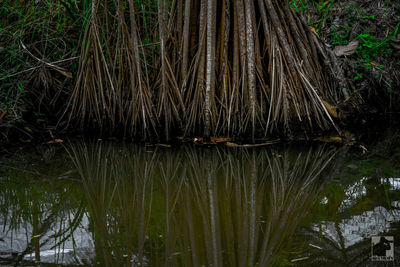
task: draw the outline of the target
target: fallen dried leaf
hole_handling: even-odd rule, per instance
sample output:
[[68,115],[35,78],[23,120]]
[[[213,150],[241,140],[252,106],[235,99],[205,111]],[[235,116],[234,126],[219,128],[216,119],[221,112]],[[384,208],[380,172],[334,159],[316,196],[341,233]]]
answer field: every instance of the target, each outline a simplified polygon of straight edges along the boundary
[[316,34],[317,35],[316,29],[314,27],[310,26],[310,30]]
[[330,115],[335,118],[339,117],[338,116],[336,107],[335,107],[331,105],[327,102],[324,100],[322,99],[321,98],[322,102]]
[[64,140],[57,138],[58,139],[51,140],[46,143],[50,144],[57,143],[62,143]]
[[231,138],[225,137],[211,137],[210,141],[213,143],[222,143],[226,142],[231,141]]
[[169,148],[172,146],[168,144],[157,143],[157,144],[154,145],[160,147],[165,147]]
[[356,40],[354,41],[349,42],[349,44],[341,46],[336,46],[333,51],[334,51],[335,55],[339,57],[340,56],[347,56],[353,54],[357,49],[359,45],[359,41]]
[[1,113],[0,118],[0,120],[2,120],[6,114],[7,112],[8,111],[3,111],[5,112]]
[[32,129],[31,129],[28,127],[24,127],[24,130],[30,133],[33,133]]
[[309,259],[309,257],[301,257],[303,258],[299,258],[291,260],[291,262],[295,262]]
[[358,146],[362,149],[362,154],[364,154],[368,152],[368,150],[365,146],[361,145]]
[[192,140],[195,142],[203,142],[203,138],[201,137],[196,138],[198,137],[196,137]]
[[255,144],[238,144],[230,142],[226,142],[225,145],[229,147],[258,147],[270,145],[275,144],[280,142],[280,139],[275,139],[277,140],[271,140],[267,142]]
[[332,137],[326,138],[322,137],[318,137],[313,139],[315,141],[327,142],[325,143],[335,142],[342,143],[343,141],[341,137]]
[[316,245],[309,243],[309,246],[322,250],[322,248]]

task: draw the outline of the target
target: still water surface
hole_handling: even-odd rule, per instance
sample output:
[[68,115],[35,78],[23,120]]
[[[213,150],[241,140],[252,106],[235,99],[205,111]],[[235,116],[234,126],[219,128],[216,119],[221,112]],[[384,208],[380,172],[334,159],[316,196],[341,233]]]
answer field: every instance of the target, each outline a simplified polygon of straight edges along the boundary
[[396,266],[399,262],[400,252],[396,243],[400,243],[400,186],[399,169],[379,158],[361,156],[361,151],[330,145],[275,145],[270,147],[247,149],[219,147],[196,147],[188,145],[177,148],[133,145],[102,141],[98,142],[77,141],[66,145],[43,145],[30,152],[21,152],[0,161],[0,265],[11,266],[59,266],[293,266],[380,266],[371,260],[371,236],[394,236],[394,260],[381,266]]

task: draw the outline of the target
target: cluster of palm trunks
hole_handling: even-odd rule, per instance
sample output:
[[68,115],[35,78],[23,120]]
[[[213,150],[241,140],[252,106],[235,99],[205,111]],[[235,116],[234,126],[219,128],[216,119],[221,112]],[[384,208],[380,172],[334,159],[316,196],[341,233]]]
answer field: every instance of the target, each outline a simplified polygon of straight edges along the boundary
[[275,133],[289,133],[298,127],[304,130],[324,130],[336,128],[333,107],[347,98],[346,85],[340,77],[332,52],[324,46],[315,33],[290,8],[286,1],[276,0],[174,0],[143,1],[125,0],[93,0],[89,18],[82,40],[80,60],[76,85],[73,91],[68,109],[69,120],[84,126],[90,125],[104,130],[121,129],[128,135],[144,139],[156,136],[168,139],[177,134],[189,136],[243,136],[249,139],[268,136]]

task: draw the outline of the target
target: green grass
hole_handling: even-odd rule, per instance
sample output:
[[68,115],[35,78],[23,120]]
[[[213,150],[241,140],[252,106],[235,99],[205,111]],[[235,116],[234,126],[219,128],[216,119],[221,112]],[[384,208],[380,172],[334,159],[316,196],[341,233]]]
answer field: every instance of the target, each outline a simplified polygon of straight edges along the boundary
[[65,85],[69,85],[73,82],[65,78],[43,62],[51,63],[64,60],[56,65],[72,69],[74,61],[68,59],[76,56],[78,51],[80,34],[85,18],[82,8],[89,5],[89,0],[76,2],[71,0],[43,1],[24,1],[4,0],[0,7],[0,64],[0,112],[6,112],[2,122],[19,121],[24,117],[24,110],[30,110],[34,113],[53,105],[56,100],[49,95],[59,96]]
[[[388,42],[394,39],[398,32],[400,27],[400,21],[396,26],[394,32],[383,39],[379,40],[374,36],[370,34],[366,31],[358,35],[358,40],[360,41],[360,45],[356,53],[357,57],[361,59],[361,61],[367,63],[371,62],[372,58],[381,55],[384,57],[388,57],[392,55],[393,51],[390,47]],[[382,68],[381,66],[377,68]]]
[[306,17],[312,11],[317,14],[317,18],[315,22],[312,22],[308,17],[307,22],[316,29],[319,34],[323,25],[326,21],[329,16],[329,13],[333,4],[337,2],[334,0],[321,0],[317,1],[313,0],[289,0],[289,4],[292,8],[292,9]]
[[17,86],[19,90],[14,91],[9,88],[8,90],[4,90],[0,91],[0,115],[4,114],[2,119],[12,121],[17,121],[21,119],[23,110],[22,108],[24,103],[22,99],[25,91],[24,92],[23,86],[22,84],[18,84]]

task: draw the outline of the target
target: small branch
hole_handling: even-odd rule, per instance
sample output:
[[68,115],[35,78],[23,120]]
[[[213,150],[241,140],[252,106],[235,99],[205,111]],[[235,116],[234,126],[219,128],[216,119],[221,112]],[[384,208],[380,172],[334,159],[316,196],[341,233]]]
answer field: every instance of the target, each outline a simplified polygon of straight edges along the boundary
[[226,146],[231,147],[238,147],[242,148],[255,147],[260,147],[275,144],[280,142],[280,139],[275,139],[277,140],[272,140],[267,142],[256,144],[244,144],[242,145],[230,142],[225,142]]
[[40,59],[31,53],[24,44],[20,40],[21,45],[26,52],[32,57],[38,61],[50,67],[59,72],[65,76],[69,78],[72,78],[72,73],[58,66],[53,63],[50,63],[45,61],[41,59]]

